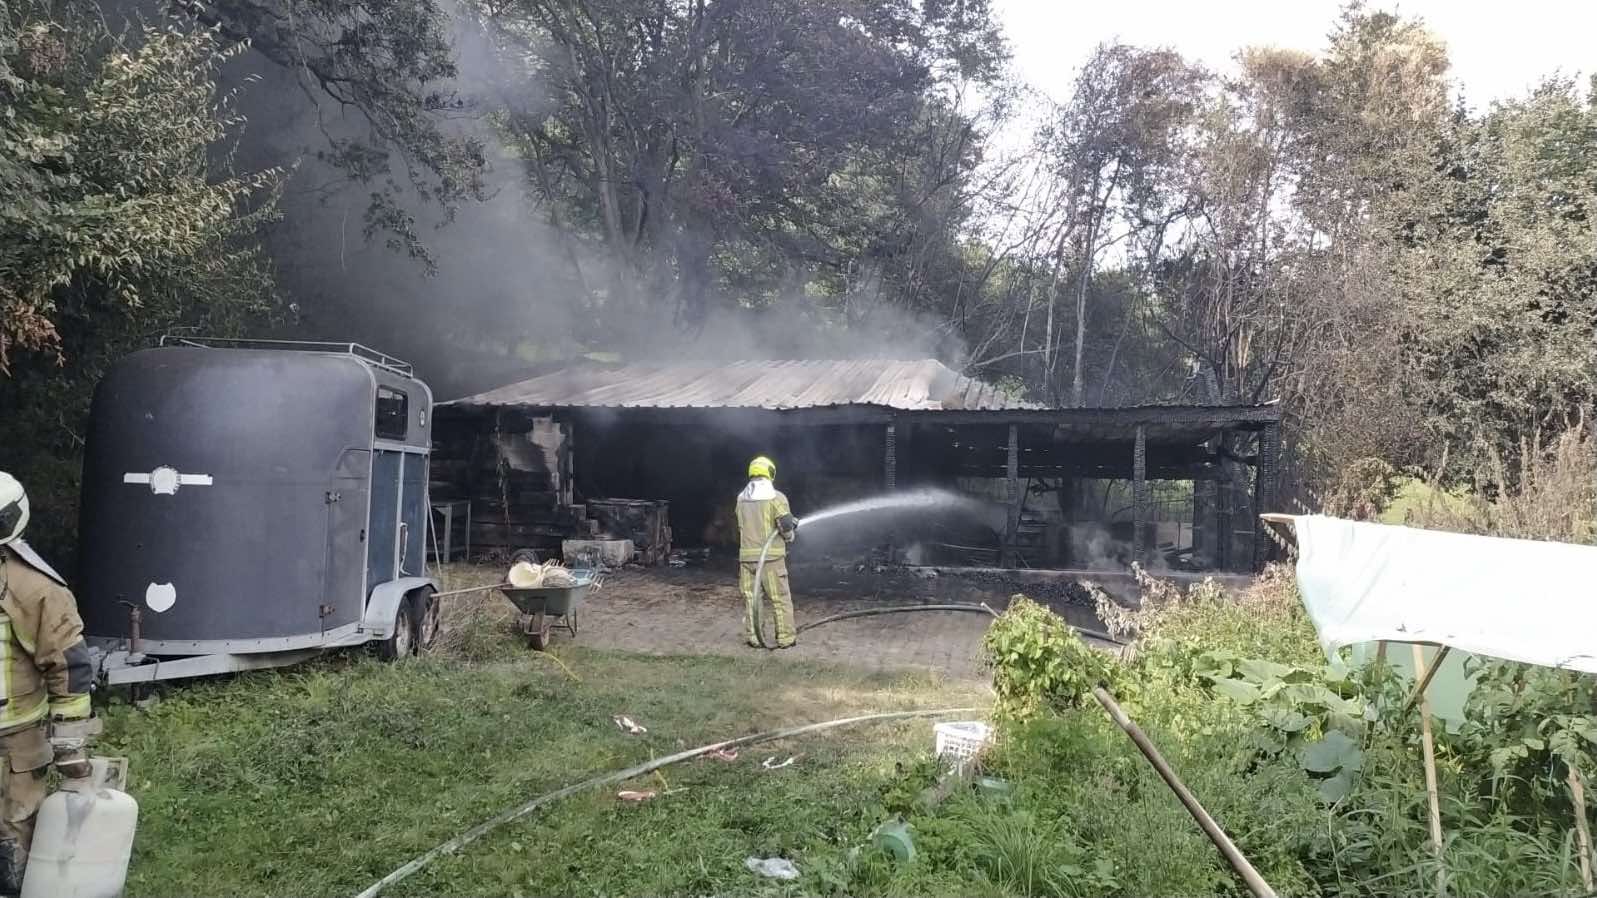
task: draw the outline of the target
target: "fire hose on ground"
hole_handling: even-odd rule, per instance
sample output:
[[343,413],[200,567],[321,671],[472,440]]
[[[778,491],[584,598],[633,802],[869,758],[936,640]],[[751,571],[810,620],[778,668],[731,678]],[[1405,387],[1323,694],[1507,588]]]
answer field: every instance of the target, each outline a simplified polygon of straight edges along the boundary
[[[800,625],[795,628],[795,635],[825,624],[848,619],[884,614],[929,611],[972,612],[988,614],[996,619],[1000,614],[985,603],[928,603],[861,609],[839,613]],[[756,638],[763,648],[773,650],[778,647],[767,640],[764,619],[765,610],[761,598],[764,570],[769,550],[780,535],[780,531],[773,531],[764,543],[754,572],[752,593],[753,621]],[[1088,628],[1072,627],[1080,634],[1102,641],[1120,645],[1121,641],[1105,632]]]
[[[632,767],[597,776],[532,799],[462,833],[406,863],[359,893],[355,898],[376,898],[384,889],[409,877],[441,856],[454,853],[504,825],[523,818],[543,806],[584,790],[628,780],[714,751],[792,737],[859,723],[968,713],[981,710],[977,708],[945,709],[881,713],[844,718],[740,737],[687,750]],[[1093,696],[1150,763],[1255,898],[1273,898],[1276,894],[1215,820],[1206,811],[1143,732],[1102,686],[1093,689]],[[799,632],[834,621],[878,614],[924,610],[975,611],[998,617],[997,612],[984,603],[898,606],[842,612],[796,628]],[[762,647],[773,648],[764,638],[760,592],[767,552],[779,533],[773,533],[764,545],[756,568],[753,590],[755,631]],[[1119,640],[1098,631],[1076,628],[1078,633],[1118,644]]]
[[618,771],[603,774],[534,798],[462,833],[404,864],[359,893],[355,898],[375,898],[385,889],[407,878],[441,856],[454,853],[504,825],[521,819],[547,804],[588,789],[620,782],[650,773],[664,767],[720,750],[798,736],[860,723],[973,713],[984,709],[972,707],[878,713],[838,719],[749,735],[693,748]]

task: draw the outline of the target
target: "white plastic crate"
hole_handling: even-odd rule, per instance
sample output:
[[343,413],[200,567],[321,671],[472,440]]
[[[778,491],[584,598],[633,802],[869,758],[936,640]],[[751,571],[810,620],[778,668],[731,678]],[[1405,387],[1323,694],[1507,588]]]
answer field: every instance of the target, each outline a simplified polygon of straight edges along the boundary
[[964,765],[974,758],[990,742],[992,731],[990,726],[979,721],[961,721],[957,722],[938,723],[934,725],[935,755],[940,759]]

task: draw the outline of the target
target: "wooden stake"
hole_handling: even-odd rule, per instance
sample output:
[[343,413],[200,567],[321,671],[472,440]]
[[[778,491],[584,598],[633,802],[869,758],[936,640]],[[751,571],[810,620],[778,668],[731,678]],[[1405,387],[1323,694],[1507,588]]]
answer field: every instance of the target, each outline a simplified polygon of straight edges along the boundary
[[1594,881],[1591,859],[1592,853],[1591,838],[1587,818],[1583,784],[1580,773],[1573,765],[1568,768],[1568,782],[1572,795],[1577,833],[1580,851],[1580,868],[1586,893],[1597,891],[1597,885]]
[[[1445,895],[1446,871],[1444,862],[1435,756],[1429,702],[1422,689],[1416,696],[1419,703],[1425,778],[1428,797],[1432,848],[1438,865],[1437,876],[1437,896]],[[1423,649],[1419,644],[1411,644],[1416,679],[1423,686],[1428,685],[1431,671],[1427,671]]]
[[1103,687],[1094,687],[1093,695],[1154,768],[1256,898],[1276,898],[1276,893],[1268,884],[1176,774],[1143,731],[1129,717],[1108,692]]
[[[1428,669],[1424,669],[1421,677],[1422,668],[1417,661],[1416,666],[1416,672],[1417,684],[1410,694],[1400,712],[1400,716],[1406,714],[1424,694],[1428,688],[1432,680],[1450,651],[1450,646],[1443,645],[1433,660]],[[1419,646],[1415,645],[1417,651]]]

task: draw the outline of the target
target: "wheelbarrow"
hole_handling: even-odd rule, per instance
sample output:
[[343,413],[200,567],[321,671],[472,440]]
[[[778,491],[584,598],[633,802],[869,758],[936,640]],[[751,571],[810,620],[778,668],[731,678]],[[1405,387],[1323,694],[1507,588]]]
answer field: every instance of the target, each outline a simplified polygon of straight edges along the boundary
[[571,573],[577,582],[573,586],[525,588],[503,585],[498,588],[519,612],[518,627],[526,638],[530,647],[536,650],[543,650],[548,646],[553,629],[558,627],[575,636],[577,632],[578,610],[582,600],[589,592],[598,590],[602,582],[602,576],[597,570],[573,569]]

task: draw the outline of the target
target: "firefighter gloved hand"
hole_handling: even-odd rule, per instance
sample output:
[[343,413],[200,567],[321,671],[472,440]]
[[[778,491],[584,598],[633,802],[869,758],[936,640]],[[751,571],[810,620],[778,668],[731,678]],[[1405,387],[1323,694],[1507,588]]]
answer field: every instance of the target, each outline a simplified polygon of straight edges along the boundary
[[97,718],[91,717],[81,719],[53,721],[51,725],[50,741],[54,754],[54,764],[63,776],[70,778],[84,778],[89,776],[92,769],[87,757],[87,748],[92,738],[103,731],[103,722]]

